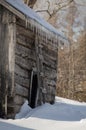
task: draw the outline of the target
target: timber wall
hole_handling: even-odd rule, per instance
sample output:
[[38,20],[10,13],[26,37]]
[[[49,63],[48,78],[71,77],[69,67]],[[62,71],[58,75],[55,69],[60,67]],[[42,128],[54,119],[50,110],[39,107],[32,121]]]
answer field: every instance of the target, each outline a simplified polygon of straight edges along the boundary
[[[36,68],[37,69],[36,57],[35,42],[35,38],[36,34],[32,33],[32,31],[31,30],[26,28],[25,25],[26,24],[22,22],[24,21],[17,20],[16,31],[17,32],[16,39],[15,56],[15,95],[14,102],[16,107],[15,108],[15,113],[18,112],[21,106],[24,102],[25,100],[29,98],[30,83],[31,73],[32,68]],[[39,36],[38,38],[39,46],[40,44],[44,47],[42,47],[43,67],[43,75],[44,73],[43,81],[41,84],[43,83],[46,91],[44,95],[45,99],[45,102],[54,103],[56,90],[57,71],[57,51],[56,46],[57,48],[57,43],[53,43],[52,40],[43,38],[44,37]],[[43,94],[41,94],[41,99],[43,99]],[[39,93],[41,93],[40,91]]]
[[39,39],[39,44],[40,42],[43,46],[42,50],[43,54],[42,52],[43,56],[43,63],[44,77],[44,87],[46,91],[45,96],[45,101],[47,102],[54,103],[55,99],[56,89],[57,73],[57,48],[56,51],[54,47],[53,49],[54,44],[55,44],[57,43],[52,43],[54,42],[47,40],[48,41],[43,41],[40,37]]
[[30,82],[31,75],[31,71],[33,67],[36,67],[36,60],[35,53],[34,40],[34,36],[31,31],[24,28],[21,24],[17,23],[16,28],[17,35],[16,36],[16,40],[15,55],[15,96],[14,101],[16,106],[15,113],[18,112],[21,106],[24,102],[27,98],[28,99],[29,90]]
[[[47,37],[49,32],[48,30],[48,33],[46,28],[46,34],[45,36],[44,34],[42,38],[43,31],[45,35],[45,29],[44,31],[43,29],[41,35],[41,28],[39,33],[37,34],[32,29],[31,31],[31,27],[26,28],[26,22],[21,20],[14,15],[9,11],[4,8],[4,11],[3,9],[5,15],[3,15],[4,20],[4,24],[1,18],[0,17],[0,21],[3,23],[1,24],[6,25],[6,29],[3,25],[0,29],[0,40],[2,40],[0,46],[2,47],[0,50],[0,56],[3,62],[3,64],[0,64],[0,72],[2,68],[2,76],[4,73],[4,78],[2,77],[3,82],[0,88],[0,96],[3,95],[3,101],[5,102],[6,106],[5,108],[7,112],[8,118],[10,117],[14,117],[17,112],[19,112],[21,106],[24,102],[25,100],[29,98],[30,95],[29,94],[30,87],[31,73],[32,69],[35,68],[37,69],[37,63],[35,45],[35,40],[36,36],[37,36],[38,42],[38,47],[39,49],[41,44],[42,46],[42,54],[38,54],[39,57],[40,55],[42,59],[43,57],[42,65],[43,63],[43,77],[41,81],[41,85],[39,89],[40,89],[39,93],[41,93],[41,98],[43,101],[43,95],[44,97],[45,102],[54,103],[55,96],[56,90],[57,70],[57,48],[58,44],[57,41],[53,41],[54,35]],[[2,33],[1,29],[3,30],[4,29],[3,33],[6,33],[6,35],[1,35]],[[41,90],[41,86],[42,87],[45,89],[45,92],[43,92],[44,90]],[[3,86],[4,83],[4,89],[2,88]],[[39,98],[40,101],[40,95],[38,98]],[[6,85],[8,86],[6,89]],[[7,98],[5,101],[5,97]],[[2,89],[3,91],[3,92],[1,91]],[[3,59],[2,57],[3,55]]]

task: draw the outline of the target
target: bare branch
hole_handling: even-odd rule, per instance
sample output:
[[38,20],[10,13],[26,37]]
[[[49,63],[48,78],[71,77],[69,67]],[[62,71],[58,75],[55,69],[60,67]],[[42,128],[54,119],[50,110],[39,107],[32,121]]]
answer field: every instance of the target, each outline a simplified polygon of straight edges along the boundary
[[51,2],[47,1],[48,5],[48,9],[40,10],[34,11],[37,12],[47,12],[49,15],[50,16],[49,19],[53,17],[51,16],[54,16],[57,12],[71,4],[74,0],[70,0],[68,3],[64,2],[61,4],[62,3],[55,4],[58,6],[56,10],[55,8],[51,14],[49,10],[50,8],[50,3]]
[[74,0],[70,0],[69,2],[63,5],[59,3],[60,4],[56,4],[58,5],[58,9],[53,10],[53,13],[52,13],[50,18],[49,19],[62,9],[68,6],[73,2],[74,2]]

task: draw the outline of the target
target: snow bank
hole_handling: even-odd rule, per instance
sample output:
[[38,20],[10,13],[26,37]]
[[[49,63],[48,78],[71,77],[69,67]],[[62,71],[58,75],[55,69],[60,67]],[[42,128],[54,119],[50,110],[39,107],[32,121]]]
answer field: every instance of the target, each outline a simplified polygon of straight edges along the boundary
[[[14,130],[14,126],[18,126],[16,127],[22,130],[30,129],[31,130],[63,130],[86,130],[86,103],[82,103],[75,101],[58,97],[56,97],[56,101],[54,105],[51,105],[47,103],[34,109],[32,109],[28,106],[28,102],[26,101],[23,106],[22,106],[20,111],[16,116],[17,119],[15,120],[0,120],[0,126],[0,130],[2,130],[2,127],[1,127],[4,123],[5,126],[7,125],[5,123],[9,123],[10,126],[9,129],[10,130]],[[6,127],[3,127],[3,130],[5,130]],[[13,126],[13,129],[12,128]]]
[[21,108],[20,112],[16,115],[16,119],[26,118],[26,119],[30,117],[34,117],[42,119],[54,120],[59,121],[79,121],[86,118],[86,103],[82,103],[75,101],[71,100],[58,97],[56,97],[56,101],[54,105],[51,105],[47,103],[42,105],[43,106],[38,107],[34,109],[31,109],[28,105],[28,104],[27,100]]
[[22,106],[19,113],[17,115],[16,113],[15,119],[18,119],[23,118],[31,111],[31,107],[29,107],[28,102],[27,100]]

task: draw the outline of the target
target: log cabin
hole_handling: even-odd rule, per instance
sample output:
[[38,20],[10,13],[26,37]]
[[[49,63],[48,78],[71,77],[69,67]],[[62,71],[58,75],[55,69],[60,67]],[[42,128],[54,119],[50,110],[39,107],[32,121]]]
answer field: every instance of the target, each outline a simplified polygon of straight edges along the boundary
[[48,102],[52,104],[54,103],[56,90],[57,72],[57,67],[58,49],[58,45],[59,39],[66,40],[57,30],[41,18],[31,9],[20,0],[0,0],[0,116],[3,116],[5,112],[6,117],[10,118],[14,118],[16,113],[19,112],[21,105],[26,101],[24,100],[28,100],[28,104],[33,108],[43,103]]

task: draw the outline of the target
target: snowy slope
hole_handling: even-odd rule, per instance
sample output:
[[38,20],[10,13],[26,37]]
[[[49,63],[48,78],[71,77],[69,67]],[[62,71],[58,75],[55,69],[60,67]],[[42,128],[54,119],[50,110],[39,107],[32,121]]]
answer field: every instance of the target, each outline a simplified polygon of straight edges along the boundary
[[22,107],[20,111],[16,116],[17,119],[13,120],[9,119],[10,120],[4,120],[0,119],[0,130],[15,130],[13,129],[20,130],[58,130],[56,129],[61,130],[86,130],[86,103],[82,103],[66,99],[58,97],[56,97],[56,101],[54,105],[46,104],[43,105],[37,108],[33,109],[31,109],[27,104],[27,100],[25,103]]

